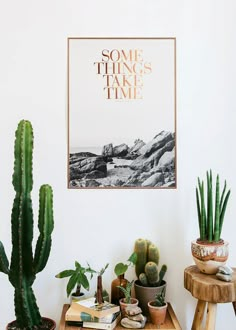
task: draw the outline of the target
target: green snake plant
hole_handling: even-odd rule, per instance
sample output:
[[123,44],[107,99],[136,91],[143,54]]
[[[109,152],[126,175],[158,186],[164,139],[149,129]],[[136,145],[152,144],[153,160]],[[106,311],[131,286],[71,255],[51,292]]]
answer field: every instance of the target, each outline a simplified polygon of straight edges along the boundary
[[206,202],[205,199],[205,195],[204,182],[198,178],[198,185],[196,188],[196,195],[198,218],[199,227],[200,235],[200,241],[214,242],[219,242],[221,239],[221,234],[225,213],[229,198],[230,194],[230,190],[228,190],[226,194],[227,184],[225,180],[224,186],[222,192],[220,192],[220,185],[219,174],[216,178],[215,189],[215,200],[213,205],[213,186],[212,171],[207,172],[207,191]]
[[52,188],[46,184],[41,186],[39,193],[39,210],[38,223],[39,235],[34,254],[32,250],[33,230],[33,214],[31,197],[31,193],[33,186],[32,167],[33,163],[32,159],[33,149],[33,131],[31,122],[23,120],[19,122],[15,135],[15,146],[14,153],[15,157],[13,177],[12,181],[15,192],[15,196],[13,204],[11,217],[12,233],[12,247],[11,260],[10,265],[1,241],[0,243],[0,271],[8,275],[9,280],[15,289],[14,298],[15,310],[17,329],[36,329],[43,323],[32,287],[34,281],[37,273],[43,270],[46,265],[50,253],[51,245],[51,234],[54,226],[53,217],[53,199]]

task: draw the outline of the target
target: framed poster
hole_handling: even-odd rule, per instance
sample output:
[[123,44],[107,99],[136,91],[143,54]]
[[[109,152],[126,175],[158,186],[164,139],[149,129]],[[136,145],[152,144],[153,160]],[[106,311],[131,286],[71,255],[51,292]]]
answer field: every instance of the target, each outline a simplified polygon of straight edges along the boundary
[[176,38],[68,38],[68,188],[78,189],[91,188],[101,189],[108,188],[155,188],[176,188]]

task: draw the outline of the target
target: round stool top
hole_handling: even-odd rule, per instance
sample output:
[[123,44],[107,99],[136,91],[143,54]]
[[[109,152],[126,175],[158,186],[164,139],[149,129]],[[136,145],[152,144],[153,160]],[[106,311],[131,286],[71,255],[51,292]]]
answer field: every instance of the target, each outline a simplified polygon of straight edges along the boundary
[[200,272],[198,268],[194,265],[186,268],[184,272],[184,287],[197,299],[213,303],[221,303],[236,302],[236,269],[233,268],[234,271],[231,282],[227,282],[217,279],[216,275],[210,275]]

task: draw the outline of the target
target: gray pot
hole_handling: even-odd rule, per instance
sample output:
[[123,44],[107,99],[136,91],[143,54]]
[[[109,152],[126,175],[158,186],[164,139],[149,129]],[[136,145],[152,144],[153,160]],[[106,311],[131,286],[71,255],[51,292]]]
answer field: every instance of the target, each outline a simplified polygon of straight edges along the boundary
[[163,279],[162,284],[162,285],[158,287],[146,287],[142,286],[139,280],[136,280],[134,284],[135,294],[135,295],[139,302],[139,307],[141,308],[144,315],[147,316],[149,315],[148,304],[148,302],[154,300],[156,294],[161,293],[161,292],[165,286],[165,293],[166,291],[166,283]]

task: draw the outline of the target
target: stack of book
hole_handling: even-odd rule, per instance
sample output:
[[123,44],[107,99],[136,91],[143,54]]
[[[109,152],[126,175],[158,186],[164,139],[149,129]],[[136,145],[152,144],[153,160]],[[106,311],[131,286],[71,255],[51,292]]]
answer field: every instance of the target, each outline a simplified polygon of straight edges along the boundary
[[99,329],[110,330],[114,329],[117,324],[119,323],[121,318],[120,313],[120,307],[116,305],[106,302],[100,305],[95,303],[95,297],[84,299],[79,301],[73,302],[70,307],[66,313],[65,318],[66,322],[70,325],[87,328],[94,328]]

